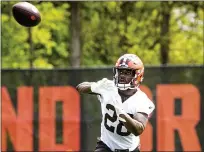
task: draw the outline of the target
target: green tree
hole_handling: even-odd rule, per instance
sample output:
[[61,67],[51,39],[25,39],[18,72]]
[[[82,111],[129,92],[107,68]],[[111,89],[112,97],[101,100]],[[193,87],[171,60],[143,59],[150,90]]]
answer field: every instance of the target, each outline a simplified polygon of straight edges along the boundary
[[[203,60],[203,2],[157,2],[133,1],[125,2],[121,1],[101,2],[76,2],[77,6],[77,13],[73,11],[72,3],[55,1],[51,2],[42,1],[40,2],[31,2],[40,10],[42,17],[42,22],[37,26],[32,28],[29,36],[29,29],[19,25],[14,19],[11,12],[12,6],[15,2],[2,2],[2,68],[26,68],[30,67],[31,59],[34,68],[51,68],[58,67],[62,68],[75,65],[78,66],[100,66],[113,65],[119,56],[125,53],[134,53],[141,57],[145,64],[157,65],[164,64],[201,64]],[[77,37],[73,38],[77,32]],[[29,49],[33,49],[32,53]]]
[[[42,22],[37,26],[32,28],[32,39],[33,55],[32,53],[33,66],[38,68],[42,68],[47,67],[45,68],[60,67],[66,67],[69,55],[69,51],[67,51],[70,46],[66,43],[69,39],[69,31],[67,27],[69,22],[68,18],[70,14],[65,10],[70,6],[66,3],[61,3],[61,6],[54,7],[53,2],[43,2],[39,4],[36,2],[31,2],[40,10],[42,17]],[[2,2],[2,34],[2,54],[3,60],[2,65],[3,67],[22,68],[28,68],[29,66],[30,53],[29,50],[30,47],[28,41],[27,42],[29,35],[28,28],[22,26],[17,23],[12,16],[11,12],[12,6],[15,2]]]

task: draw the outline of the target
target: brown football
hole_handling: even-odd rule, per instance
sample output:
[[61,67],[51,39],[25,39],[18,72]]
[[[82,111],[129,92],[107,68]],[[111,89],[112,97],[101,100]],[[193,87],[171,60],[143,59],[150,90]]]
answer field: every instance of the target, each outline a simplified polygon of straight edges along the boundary
[[13,5],[12,10],[13,15],[16,21],[21,25],[27,27],[31,27],[35,26],[39,24],[41,20],[41,16],[38,10],[35,6],[30,3],[26,2],[20,2]]

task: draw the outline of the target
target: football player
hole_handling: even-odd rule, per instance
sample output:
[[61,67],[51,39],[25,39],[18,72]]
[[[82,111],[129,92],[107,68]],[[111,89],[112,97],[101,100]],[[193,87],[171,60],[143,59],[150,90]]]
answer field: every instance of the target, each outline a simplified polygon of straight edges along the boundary
[[97,143],[95,150],[95,152],[110,152],[114,151],[117,152],[128,151],[136,152],[140,151],[140,139],[139,137],[144,131],[149,118],[155,107],[152,101],[148,98],[146,94],[139,89],[139,86],[143,80],[144,71],[144,67],[143,63],[137,55],[131,54],[123,54],[117,61],[113,70],[113,80],[109,80],[105,78],[96,82],[84,82],[79,84],[76,88],[81,93],[87,93],[96,94],[101,104],[102,115],[101,130],[101,135],[100,139]]

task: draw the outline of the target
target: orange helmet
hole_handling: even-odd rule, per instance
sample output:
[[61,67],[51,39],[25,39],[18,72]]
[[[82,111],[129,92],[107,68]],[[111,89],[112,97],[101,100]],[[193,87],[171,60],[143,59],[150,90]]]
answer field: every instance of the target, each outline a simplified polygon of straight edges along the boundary
[[139,57],[133,54],[125,54],[121,56],[117,61],[114,68],[113,69],[114,76],[113,77],[115,85],[121,90],[132,89],[136,89],[140,84],[143,80],[144,71],[144,67],[143,63]]

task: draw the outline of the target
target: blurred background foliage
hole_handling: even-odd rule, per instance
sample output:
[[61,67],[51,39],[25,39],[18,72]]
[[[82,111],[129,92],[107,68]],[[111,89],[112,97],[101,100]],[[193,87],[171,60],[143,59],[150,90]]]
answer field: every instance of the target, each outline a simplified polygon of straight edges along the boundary
[[12,6],[18,1],[1,1],[1,36],[2,68],[58,68],[90,66],[109,66],[114,64],[119,56],[125,53],[135,53],[143,60],[146,65],[193,64],[203,64],[204,56],[203,54],[204,50],[204,2],[184,2],[180,1],[167,2],[149,2],[139,1],[129,2],[115,1],[109,2],[105,1],[101,2],[91,2],[85,1],[81,2],[55,1],[36,1],[30,2],[38,8],[41,14],[42,20],[38,26],[31,28],[27,28],[20,25],[15,21],[12,15]]

